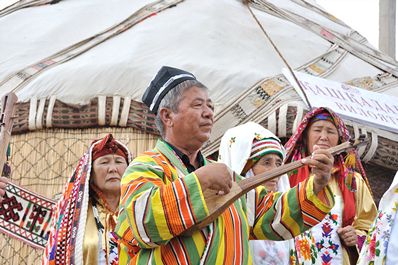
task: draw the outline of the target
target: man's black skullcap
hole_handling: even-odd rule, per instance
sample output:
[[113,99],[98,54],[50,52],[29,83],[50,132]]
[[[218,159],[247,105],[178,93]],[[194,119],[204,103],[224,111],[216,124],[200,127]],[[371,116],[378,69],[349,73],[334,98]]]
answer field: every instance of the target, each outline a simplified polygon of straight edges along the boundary
[[149,107],[150,112],[156,114],[160,103],[163,98],[171,89],[175,87],[179,84],[187,80],[196,80],[194,75],[186,71],[171,67],[167,66],[163,66],[158,72],[147,88],[141,100]]

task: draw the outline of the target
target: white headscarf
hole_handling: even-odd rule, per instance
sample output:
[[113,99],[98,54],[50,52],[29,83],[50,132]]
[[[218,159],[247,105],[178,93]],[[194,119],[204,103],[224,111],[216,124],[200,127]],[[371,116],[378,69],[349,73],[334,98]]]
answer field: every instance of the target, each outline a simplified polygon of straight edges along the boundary
[[[273,138],[280,143],[280,149],[285,157],[285,150],[278,137],[268,130],[256,123],[252,122],[249,122],[230,129],[226,131],[221,140],[219,155],[219,161],[224,163],[239,175],[244,168],[251,155],[253,140],[255,139],[259,140],[265,138]],[[281,176],[278,182],[278,191],[287,191],[290,187],[289,180],[286,174]],[[253,174],[250,169],[245,176],[252,176]]]

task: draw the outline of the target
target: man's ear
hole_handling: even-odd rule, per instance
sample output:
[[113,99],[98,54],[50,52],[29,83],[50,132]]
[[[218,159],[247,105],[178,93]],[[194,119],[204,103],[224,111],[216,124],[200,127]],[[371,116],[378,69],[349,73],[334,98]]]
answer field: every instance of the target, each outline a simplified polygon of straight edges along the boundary
[[164,125],[164,127],[165,127],[169,128],[173,126],[173,113],[170,109],[166,108],[161,108],[159,111],[160,118]]

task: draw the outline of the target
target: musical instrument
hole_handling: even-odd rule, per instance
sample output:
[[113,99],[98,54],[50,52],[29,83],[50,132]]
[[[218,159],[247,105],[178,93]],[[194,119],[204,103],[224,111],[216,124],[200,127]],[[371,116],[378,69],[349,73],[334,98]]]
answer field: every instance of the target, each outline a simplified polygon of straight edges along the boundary
[[[224,195],[220,195],[219,191],[208,189],[203,193],[209,213],[209,216],[183,233],[185,235],[190,235],[196,230],[204,228],[211,223],[231,205],[234,201],[238,199],[249,191],[266,182],[298,168],[304,166],[303,159],[287,164],[281,166],[274,169],[252,177],[243,179],[239,183],[233,182],[232,187],[229,193]],[[361,135],[359,139],[351,140],[330,148],[328,150],[333,156],[350,149],[366,144],[370,140],[365,138],[365,135]],[[306,159],[310,159],[309,155]]]

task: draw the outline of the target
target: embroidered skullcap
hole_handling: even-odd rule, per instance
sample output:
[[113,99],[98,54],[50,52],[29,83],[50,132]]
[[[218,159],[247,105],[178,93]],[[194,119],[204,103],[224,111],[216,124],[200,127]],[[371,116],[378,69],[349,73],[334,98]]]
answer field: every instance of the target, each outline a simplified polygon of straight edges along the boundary
[[92,144],[93,144],[99,141],[101,141],[93,147],[92,154],[92,161],[94,161],[98,158],[109,154],[115,154],[124,157],[127,162],[128,158],[128,154],[126,152],[125,147],[121,145],[113,138],[112,134],[107,134],[104,138],[93,141]]
[[143,95],[142,100],[149,108],[150,112],[156,114],[158,110],[161,101],[168,92],[179,84],[187,80],[196,80],[194,75],[186,71],[179,69],[167,66],[163,66],[158,72]]
[[282,160],[285,158],[285,152],[284,148],[280,142],[280,141],[274,138],[270,137],[268,138],[264,138],[259,140],[255,139],[253,141],[251,152],[249,159],[253,159],[255,162],[261,159],[262,156],[273,153],[279,155]]

